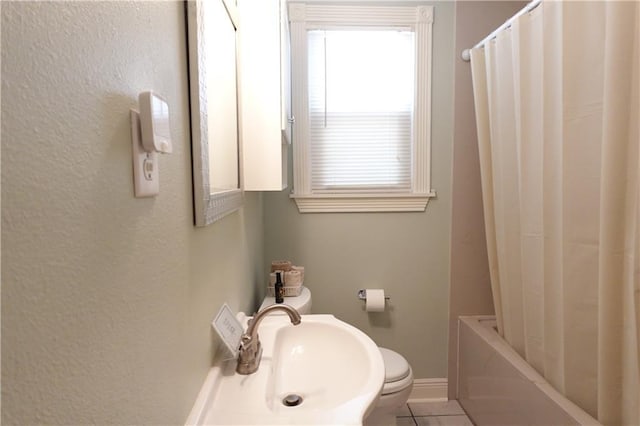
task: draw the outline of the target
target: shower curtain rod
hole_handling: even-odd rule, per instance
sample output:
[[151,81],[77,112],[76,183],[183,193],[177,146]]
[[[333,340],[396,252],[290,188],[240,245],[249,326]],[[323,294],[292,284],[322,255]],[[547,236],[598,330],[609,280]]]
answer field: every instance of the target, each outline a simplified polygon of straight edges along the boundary
[[488,41],[496,37],[498,33],[507,28],[511,26],[512,22],[517,18],[524,14],[529,12],[534,9],[542,3],[542,0],[534,0],[529,3],[522,9],[510,18],[499,27],[482,40],[475,45],[470,49],[465,49],[461,52],[461,56],[464,61],[469,62],[470,60],[470,51],[471,49],[479,47],[483,45]]

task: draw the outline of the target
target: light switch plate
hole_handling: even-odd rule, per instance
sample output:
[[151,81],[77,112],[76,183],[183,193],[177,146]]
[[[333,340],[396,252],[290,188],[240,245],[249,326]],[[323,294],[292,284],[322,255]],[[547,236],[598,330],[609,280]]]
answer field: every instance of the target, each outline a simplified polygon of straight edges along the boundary
[[134,192],[136,198],[148,197],[152,197],[159,194],[159,183],[158,152],[146,152],[143,148],[142,144],[140,119],[138,111],[130,109],[131,123],[131,127],[133,162]]

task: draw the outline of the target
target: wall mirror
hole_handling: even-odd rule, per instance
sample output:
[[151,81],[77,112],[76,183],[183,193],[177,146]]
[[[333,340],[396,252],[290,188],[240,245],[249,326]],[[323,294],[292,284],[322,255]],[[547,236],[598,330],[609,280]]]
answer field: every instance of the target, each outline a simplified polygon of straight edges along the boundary
[[188,35],[190,98],[195,220],[196,226],[205,226],[240,208],[243,201],[243,193],[241,188],[239,164],[237,89],[236,56],[236,32],[238,23],[235,0],[197,0],[186,2]]

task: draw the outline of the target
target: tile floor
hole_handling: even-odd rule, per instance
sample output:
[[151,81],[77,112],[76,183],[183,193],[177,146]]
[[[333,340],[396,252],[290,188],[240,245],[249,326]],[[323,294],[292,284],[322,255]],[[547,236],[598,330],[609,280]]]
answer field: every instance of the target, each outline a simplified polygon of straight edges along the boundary
[[398,426],[473,426],[473,424],[467,416],[457,401],[453,400],[452,401],[432,402],[410,402],[400,411],[396,418]]

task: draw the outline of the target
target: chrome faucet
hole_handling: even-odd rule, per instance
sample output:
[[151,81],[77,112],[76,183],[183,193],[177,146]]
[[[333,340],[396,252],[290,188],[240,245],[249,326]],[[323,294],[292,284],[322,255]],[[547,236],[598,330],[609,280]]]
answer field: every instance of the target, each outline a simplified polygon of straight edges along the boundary
[[299,325],[301,322],[301,317],[297,310],[286,304],[273,304],[256,313],[250,322],[246,331],[241,338],[240,346],[236,371],[239,374],[246,375],[254,373],[258,369],[260,362],[262,353],[262,349],[257,331],[259,323],[265,316],[274,311],[281,310],[287,313],[293,325]]

